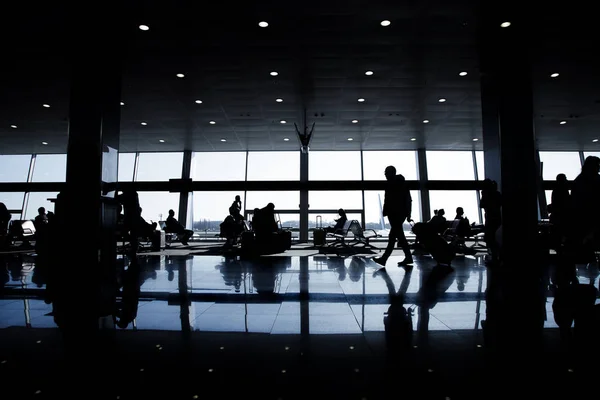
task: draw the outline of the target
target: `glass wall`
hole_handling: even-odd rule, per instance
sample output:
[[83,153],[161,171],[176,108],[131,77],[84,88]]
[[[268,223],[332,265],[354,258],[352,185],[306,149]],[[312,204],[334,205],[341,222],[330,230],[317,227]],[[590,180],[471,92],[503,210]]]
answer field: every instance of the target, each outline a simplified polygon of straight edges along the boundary
[[37,155],[36,158],[32,178],[32,182],[65,182],[66,178],[66,164],[67,158],[66,154],[45,154],[41,155]]
[[477,151],[475,152],[476,160],[476,166],[479,180],[484,180],[485,178],[485,169],[484,156],[484,152],[482,151]]
[[55,200],[58,194],[57,192],[30,192],[28,196],[27,207],[25,212],[24,219],[34,219],[38,214],[38,208],[43,207],[46,209],[46,212],[54,212],[54,204],[51,200]]
[[426,151],[428,178],[430,180],[475,180],[474,172],[473,156],[471,151]]
[[338,210],[339,208],[348,209],[363,209],[362,195],[362,191],[309,191],[309,210]]
[[581,168],[581,162],[579,152],[539,152],[540,160],[542,164],[542,174],[543,180],[555,180],[558,174],[563,173],[566,175],[568,180],[574,180],[580,172]]
[[183,153],[179,152],[171,153],[163,152],[161,153],[140,153],[138,163],[139,163],[137,172],[136,181],[167,181],[170,179],[180,179],[182,175]]
[[[382,230],[390,228],[387,218],[383,218],[382,213],[382,209],[384,201],[384,191],[365,191],[364,196],[365,228],[369,229]],[[410,191],[412,199],[412,213],[411,218],[418,222],[422,220],[420,191]],[[406,231],[410,231],[410,225],[406,222],[403,229]]]
[[141,216],[149,223],[163,221],[168,217],[168,212],[171,208],[175,213],[175,218],[178,218],[179,206],[179,193],[159,192],[139,192],[139,200],[142,211]]
[[247,181],[298,181],[300,178],[300,153],[297,151],[289,152],[248,152]]
[[255,208],[263,208],[269,203],[274,203],[276,210],[294,210],[299,209],[300,193],[299,191],[250,191],[246,193],[246,210],[252,210]]
[[118,160],[118,182],[132,182],[134,177],[134,172],[136,153],[119,153]]
[[246,152],[195,152],[193,155],[191,170],[191,178],[196,181],[244,181],[246,178]]
[[[8,210],[22,210],[24,197],[24,192],[2,192],[0,195],[0,202],[4,203]],[[11,219],[15,220],[21,218],[21,213],[11,213]]]
[[32,155],[0,155],[0,182],[27,182]]
[[201,231],[213,231],[218,232],[220,229],[220,225],[228,214],[229,208],[234,201],[236,195],[240,195],[242,203],[242,213],[244,209],[245,200],[243,191],[236,192],[222,191],[213,191],[209,192],[197,192],[193,193],[192,209],[190,212],[193,216],[193,229]]
[[416,151],[365,151],[363,154],[363,171],[365,180],[385,180],[384,172],[386,167],[391,165],[395,167],[398,174],[402,174],[406,180],[417,180],[418,172],[417,154]]
[[362,179],[361,168],[361,156],[360,151],[317,151],[309,153],[309,180],[320,181],[350,181]]
[[431,216],[434,216],[434,210],[445,209],[445,218],[449,221],[453,220],[456,215],[456,207],[462,207],[464,211],[464,216],[469,219],[470,224],[472,222],[481,223],[479,216],[479,210],[476,191],[466,191],[462,190],[454,191],[430,191]]

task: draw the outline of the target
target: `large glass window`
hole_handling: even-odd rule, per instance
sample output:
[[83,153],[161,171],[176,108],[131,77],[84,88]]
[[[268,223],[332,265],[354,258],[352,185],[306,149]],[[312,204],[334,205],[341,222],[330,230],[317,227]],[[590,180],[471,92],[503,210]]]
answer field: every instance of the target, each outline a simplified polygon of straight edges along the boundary
[[196,181],[244,181],[246,172],[246,152],[196,152],[193,156],[191,175],[192,179]]
[[29,168],[31,159],[31,155],[0,155],[0,182],[26,182],[28,177]]
[[[365,191],[364,211],[365,213],[365,228],[370,229],[381,230],[390,228],[388,220],[382,216],[382,209],[384,201],[384,191]],[[412,199],[412,219],[418,222],[422,220],[420,196],[420,191],[410,191]],[[404,226],[406,232],[410,230],[410,226],[406,223]]]
[[137,176],[135,181],[167,181],[170,179],[180,179],[182,175],[183,153],[181,152],[173,153],[164,152],[160,153],[140,153],[139,155]]
[[287,152],[248,152],[248,164],[247,179],[250,181],[297,181],[300,177],[300,151],[291,151]]
[[54,212],[54,203],[48,199],[53,199],[53,200],[57,198],[58,193],[54,192],[30,192],[24,217],[24,219],[34,219],[38,214],[38,208],[43,207],[46,209],[46,212]]
[[[8,210],[21,210],[23,206],[24,192],[2,192],[0,195],[0,202],[4,203]],[[21,215],[20,212],[16,214],[12,214],[12,219],[20,219]]]
[[187,211],[193,213],[194,230],[203,230],[218,231],[220,224],[228,214],[228,209],[234,201],[237,194],[241,197],[242,205],[242,214],[244,209],[244,191],[235,192],[213,191],[211,192],[197,192],[193,193],[193,210]]
[[347,209],[362,209],[363,207],[361,191],[309,191],[309,210],[318,210],[316,209],[325,210],[336,210],[340,208]]
[[430,195],[431,215],[434,216],[434,210],[445,209],[445,218],[449,221],[453,220],[456,215],[456,207],[462,207],[464,211],[464,216],[469,219],[470,223],[476,222],[481,223],[479,216],[479,210],[476,191],[470,191],[459,190],[455,191],[430,191]]
[[119,153],[118,164],[118,182],[131,182],[133,181],[136,153]]
[[299,202],[300,200],[299,191],[249,191],[246,195],[246,210],[252,210],[255,208],[263,208],[269,203],[273,203],[277,209],[282,210],[286,209],[291,210],[299,209]]
[[542,164],[542,176],[544,180],[555,180],[558,174],[563,173],[566,175],[568,180],[574,180],[580,172],[581,168],[581,160],[578,152],[540,152],[540,161]]
[[426,151],[428,178],[430,180],[475,180],[472,151]]
[[[339,215],[336,211],[331,213],[309,213],[309,228],[313,228],[317,227],[317,217],[320,216],[321,218],[323,228],[324,227],[332,226],[332,228],[336,224],[335,220],[341,217]],[[347,217],[348,221],[357,220],[362,226],[362,218],[361,214],[355,213],[347,213]]]
[[333,181],[358,180],[362,180],[361,167],[361,160],[360,151],[316,151],[309,154],[309,180],[320,181]]
[[162,221],[168,217],[168,210],[173,209],[175,213],[175,218],[178,218],[179,206],[179,193],[159,192],[139,192],[139,200],[142,211],[142,216],[148,223]]
[[417,180],[418,165],[415,151],[363,151],[363,171],[365,180],[385,180],[384,172],[386,167],[391,165],[395,167],[398,174],[402,174],[406,180]]
[[485,171],[484,152],[482,151],[477,151],[475,152],[476,158],[476,164],[478,175],[478,179],[480,180],[484,180],[485,178]]
[[67,154],[44,154],[42,155],[37,155],[36,158],[32,179],[33,182],[66,182],[66,170]]

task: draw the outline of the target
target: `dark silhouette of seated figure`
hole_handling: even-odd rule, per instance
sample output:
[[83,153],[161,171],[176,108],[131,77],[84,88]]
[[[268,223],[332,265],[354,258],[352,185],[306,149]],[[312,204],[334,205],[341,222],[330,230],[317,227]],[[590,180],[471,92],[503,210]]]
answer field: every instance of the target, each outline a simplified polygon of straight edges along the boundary
[[257,239],[267,238],[278,231],[278,227],[277,222],[275,216],[275,207],[273,203],[269,203],[268,205],[263,208],[258,210],[258,212],[254,214],[253,219],[253,223],[252,227]]
[[568,220],[571,209],[571,196],[569,192],[566,175],[561,173],[556,176],[556,188],[552,191],[551,198],[551,202],[548,206],[548,211],[550,214],[550,221],[552,225],[552,229],[554,238],[559,244],[566,232]]
[[329,233],[341,233],[344,229],[345,225],[348,220],[345,210],[344,210],[340,208],[338,211],[340,218],[333,220],[337,223],[332,227],[330,226],[325,228],[324,230]]
[[188,245],[188,240],[193,236],[193,231],[185,228],[182,224],[178,222],[178,220],[174,218],[174,210],[170,209],[168,213],[168,217],[165,222],[166,226],[164,231],[168,233],[173,233],[177,235],[178,239],[180,240],[183,245]]
[[137,229],[138,233],[138,237],[143,238],[151,238],[156,230],[157,224],[156,222],[149,223],[141,216],[142,210],[140,206],[139,211],[140,214]]
[[447,221],[445,217],[444,218],[445,213],[445,209],[434,210],[434,215],[428,223],[433,231],[437,233],[442,234],[445,230],[447,226]]
[[463,238],[470,236],[470,227],[469,220],[464,215],[464,211],[462,207],[457,207],[456,211],[456,215],[453,224],[452,222],[452,227],[454,230],[456,235]]
[[239,222],[244,220],[244,218],[241,213],[242,206],[241,202],[241,198],[238,194],[235,198],[234,202],[232,204],[229,209],[229,215],[230,215],[234,218],[236,222]]
[[48,222],[48,217],[46,213],[46,211],[44,207],[40,207],[39,209],[38,207],[38,214],[35,218],[34,221],[34,225],[36,229],[36,232],[43,231],[45,227]]
[[480,208],[484,210],[485,214],[484,237],[485,243],[494,261],[499,257],[499,251],[496,239],[496,233],[502,222],[502,217],[501,213],[502,207],[502,197],[500,192],[498,191],[497,182],[487,179],[486,178],[481,194]]

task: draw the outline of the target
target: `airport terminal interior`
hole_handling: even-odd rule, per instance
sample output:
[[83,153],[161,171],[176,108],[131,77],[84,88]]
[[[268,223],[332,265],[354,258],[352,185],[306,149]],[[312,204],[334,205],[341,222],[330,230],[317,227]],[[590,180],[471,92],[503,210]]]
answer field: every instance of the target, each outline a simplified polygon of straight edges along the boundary
[[256,397],[263,399],[478,399],[507,397],[588,398],[597,394],[600,319],[600,141],[600,60],[594,12],[571,2],[528,9],[518,1],[412,0],[261,1],[233,3],[124,1],[120,2],[12,4],[6,8],[0,100],[0,364],[1,398],[191,399]]

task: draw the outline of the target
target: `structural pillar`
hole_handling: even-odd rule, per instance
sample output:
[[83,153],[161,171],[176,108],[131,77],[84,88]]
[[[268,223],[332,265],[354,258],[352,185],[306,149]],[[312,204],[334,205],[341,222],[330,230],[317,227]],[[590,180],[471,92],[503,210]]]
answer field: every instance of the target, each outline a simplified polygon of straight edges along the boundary
[[[178,221],[184,225],[187,225],[188,217],[188,208],[190,197],[190,192],[183,189],[180,193],[179,206]],[[191,178],[192,158],[193,155],[191,150],[185,150],[183,153],[182,180],[187,181]],[[188,228],[192,228],[189,225]]]
[[309,237],[308,233],[309,221],[309,195],[307,186],[309,178],[309,153],[300,151],[300,180],[301,184],[300,195],[300,202],[299,206],[300,210],[299,237],[300,242],[308,242]]
[[[429,189],[427,185],[428,179],[427,162],[426,157],[426,153],[425,149],[417,149],[418,174],[419,186],[420,190],[421,214],[421,221],[429,221],[431,218],[431,209],[430,202]],[[413,198],[413,209],[415,205]],[[413,211],[413,219],[415,215]]]

